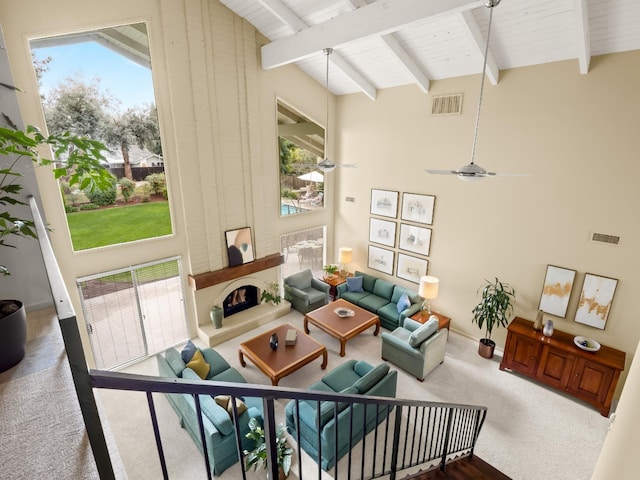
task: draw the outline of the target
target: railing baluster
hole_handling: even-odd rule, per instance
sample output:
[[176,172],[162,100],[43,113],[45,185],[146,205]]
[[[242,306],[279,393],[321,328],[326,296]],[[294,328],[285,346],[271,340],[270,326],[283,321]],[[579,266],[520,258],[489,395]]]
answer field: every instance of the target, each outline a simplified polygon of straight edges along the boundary
[[246,480],[246,471],[244,461],[244,450],[242,444],[241,432],[238,427],[238,415],[236,401],[236,396],[230,396],[232,404],[232,417],[234,426],[234,430],[236,442],[236,447],[239,460],[241,467],[242,476],[243,480]]
[[165,480],[169,479],[168,473],[166,465],[166,461],[163,449],[159,430],[158,425],[156,412],[155,407],[152,396],[152,392],[146,392],[147,400],[151,417],[154,434],[155,439],[161,465],[163,476]]
[[203,454],[205,462],[207,477],[208,480],[212,479],[210,466],[209,457],[207,453],[207,444],[205,435],[202,415],[200,403],[199,394],[195,393],[193,396],[195,403],[200,435],[201,440],[203,449]]
[[276,432],[277,430],[275,420],[274,399],[267,397],[263,397],[263,404],[264,424],[265,438],[267,450],[267,464],[271,479],[277,479],[279,475],[278,470],[277,450],[276,441]]

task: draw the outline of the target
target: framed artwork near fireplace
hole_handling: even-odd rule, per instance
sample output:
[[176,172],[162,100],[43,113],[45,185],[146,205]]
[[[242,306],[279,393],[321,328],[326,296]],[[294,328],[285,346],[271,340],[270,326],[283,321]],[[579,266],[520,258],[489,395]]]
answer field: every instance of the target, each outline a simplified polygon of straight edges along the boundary
[[228,255],[229,267],[245,264],[252,262],[255,260],[250,226],[238,229],[226,231],[225,233]]

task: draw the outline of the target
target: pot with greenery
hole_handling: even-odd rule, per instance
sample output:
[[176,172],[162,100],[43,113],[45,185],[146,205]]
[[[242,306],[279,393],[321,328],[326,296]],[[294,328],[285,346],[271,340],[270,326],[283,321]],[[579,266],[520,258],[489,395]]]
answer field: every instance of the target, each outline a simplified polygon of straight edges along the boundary
[[[20,214],[28,204],[27,199],[22,192],[23,186],[20,182],[22,175],[19,168],[20,162],[28,161],[38,165],[52,165],[54,161],[41,157],[38,150],[42,147],[49,147],[56,158],[65,153],[66,159],[65,164],[53,167],[54,178],[68,177],[69,185],[79,184],[81,189],[104,189],[110,186],[112,175],[100,163],[104,158],[101,151],[106,151],[106,147],[100,142],[72,135],[68,132],[45,136],[36,127],[28,126],[24,131],[11,126],[8,128],[0,127],[0,247],[16,248],[11,241],[20,238],[36,238],[35,224],[32,218],[26,218]],[[26,314],[23,303],[18,300],[0,300],[0,372],[10,368],[21,361],[25,354],[26,336]],[[10,276],[10,270],[4,265],[0,264],[0,276]],[[3,115],[6,123],[14,125],[7,116]]]
[[[250,430],[246,435],[247,438],[255,442],[255,448],[250,451],[244,451],[245,457],[245,467],[247,471],[253,469],[257,471],[259,468],[268,469],[267,454],[267,446],[265,440],[265,433],[263,429],[255,418],[251,418],[248,424]],[[287,478],[291,469],[293,449],[288,444],[286,438],[286,427],[281,424],[277,426],[276,435],[276,451],[279,474],[280,479]]]
[[276,305],[281,303],[280,288],[278,283],[274,282],[269,282],[268,287],[261,291],[261,302],[269,302]]
[[325,273],[325,277],[330,279],[334,277],[339,268],[337,265],[329,264],[323,266],[323,270]]
[[472,321],[477,324],[481,330],[484,326],[486,330],[485,338],[480,339],[478,353],[485,358],[492,358],[495,347],[495,342],[490,338],[494,327],[507,327],[509,322],[509,318],[513,310],[513,302],[515,302],[515,291],[509,284],[501,282],[496,277],[494,282],[490,282],[486,279],[486,284],[481,287],[482,295],[482,299],[472,310],[473,317]]

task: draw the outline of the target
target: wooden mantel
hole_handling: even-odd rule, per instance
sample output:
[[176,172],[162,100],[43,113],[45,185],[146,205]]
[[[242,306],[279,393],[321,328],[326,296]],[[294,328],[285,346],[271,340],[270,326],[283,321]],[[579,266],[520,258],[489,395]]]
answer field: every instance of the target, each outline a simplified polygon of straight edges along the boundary
[[231,267],[227,267],[216,271],[211,271],[194,275],[189,275],[189,284],[195,291],[225,282],[271,268],[278,266],[284,263],[284,256],[281,254],[274,254],[255,260],[250,263]]

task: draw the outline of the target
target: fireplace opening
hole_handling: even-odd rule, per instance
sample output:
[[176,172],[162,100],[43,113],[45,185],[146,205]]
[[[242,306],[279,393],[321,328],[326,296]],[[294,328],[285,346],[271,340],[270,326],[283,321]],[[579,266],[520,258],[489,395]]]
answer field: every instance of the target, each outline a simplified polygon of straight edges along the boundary
[[224,317],[227,317],[258,305],[258,287],[250,285],[245,285],[234,290],[226,297],[223,303],[223,307]]

